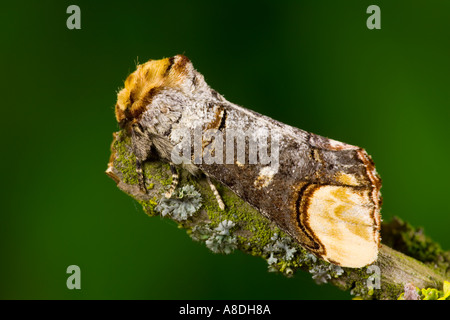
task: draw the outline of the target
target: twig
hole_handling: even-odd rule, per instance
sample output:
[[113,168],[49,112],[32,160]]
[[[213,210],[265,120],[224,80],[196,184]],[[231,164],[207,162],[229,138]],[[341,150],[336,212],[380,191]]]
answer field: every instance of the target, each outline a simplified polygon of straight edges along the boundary
[[[290,237],[281,231],[278,227],[241,199],[225,186],[215,183],[227,208],[223,211],[219,208],[215,197],[206,179],[192,177],[186,172],[181,172],[178,192],[173,199],[168,200],[163,196],[171,181],[171,172],[168,164],[157,161],[149,161],[143,166],[146,178],[147,194],[142,193],[139,189],[134,156],[130,149],[130,140],[123,132],[114,133],[114,138],[111,148],[112,152],[107,173],[117,184],[119,188],[138,201],[149,216],[162,215],[175,220],[195,240],[204,242],[212,251],[227,254],[236,249],[267,259],[269,271],[279,271],[290,277],[299,269],[310,272],[317,283],[329,282],[344,290],[349,290],[353,295],[366,299],[397,299],[404,290],[405,285],[413,285],[419,288],[431,287],[441,290],[444,280],[450,279],[450,253],[443,251],[427,238],[421,239],[425,251],[434,245],[435,250],[431,256],[420,261],[393,249],[384,244],[380,248],[377,262],[372,265],[361,269],[341,268],[321,260],[306,251]],[[394,225],[386,225],[383,236],[393,245],[401,243],[403,252],[414,251],[398,239],[405,235],[405,224],[396,220]],[[410,234],[412,228],[406,228]]]

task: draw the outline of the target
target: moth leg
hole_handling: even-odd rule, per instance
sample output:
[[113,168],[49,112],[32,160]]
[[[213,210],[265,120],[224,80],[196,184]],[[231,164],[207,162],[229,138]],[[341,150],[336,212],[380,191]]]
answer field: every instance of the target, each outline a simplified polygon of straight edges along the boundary
[[145,132],[139,124],[134,124],[132,127],[132,144],[133,152],[136,158],[136,170],[138,177],[138,182],[140,190],[144,193],[148,193],[145,186],[145,178],[143,170],[143,165],[144,161],[148,158],[151,152],[152,142],[147,132]]
[[178,184],[179,180],[179,175],[175,166],[176,165],[170,164],[170,168],[172,173],[172,183],[169,190],[165,193],[165,197],[168,198],[170,198],[175,190]]
[[142,167],[143,162],[139,159],[137,157],[136,162],[136,170],[138,177],[138,181],[139,187],[142,192],[147,193],[147,191],[145,185],[145,180],[144,173]]
[[210,176],[206,176],[207,181],[213,193],[216,198],[216,202],[217,200],[220,209],[223,210],[225,209],[225,205],[217,189],[213,183],[211,181],[209,177]]

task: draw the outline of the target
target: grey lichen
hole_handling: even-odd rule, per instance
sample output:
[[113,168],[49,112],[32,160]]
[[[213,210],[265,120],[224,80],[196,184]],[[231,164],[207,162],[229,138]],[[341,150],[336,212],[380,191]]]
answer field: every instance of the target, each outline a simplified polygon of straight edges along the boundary
[[269,265],[269,267],[277,263],[278,259],[274,257],[274,253],[272,252],[271,251],[270,256],[267,260],[267,261]]
[[197,241],[201,241],[205,243],[208,248],[215,253],[219,253],[230,254],[236,249],[238,244],[237,237],[231,233],[231,229],[235,227],[235,223],[229,220],[225,220],[220,222],[217,228],[211,229],[211,223],[198,224],[193,227],[190,232],[191,238]]
[[297,252],[297,248],[292,245],[292,238],[286,237],[280,238],[276,232],[271,238],[272,242],[271,242],[264,247],[264,252],[270,256],[267,261],[269,265],[269,271],[277,271],[273,269],[273,265],[277,263],[279,259],[280,260],[290,261],[294,258],[294,254]]
[[171,198],[167,198],[163,197],[155,208],[156,211],[160,213],[163,217],[168,215],[172,218],[177,221],[185,221],[200,209],[202,199],[200,194],[193,185],[187,185],[175,191]]
[[296,253],[299,253],[298,247],[293,242],[291,238],[287,236],[280,236],[279,233],[274,233],[272,237],[270,238],[270,242],[264,246],[263,251],[266,257],[268,265],[268,270],[271,272],[283,272],[286,276],[291,276],[294,272],[293,268],[297,268],[299,266],[295,262]]
[[315,281],[318,284],[322,284],[326,283],[333,278],[334,278],[338,277],[344,273],[344,270],[340,267],[332,264],[328,264],[324,263],[322,264],[318,264],[316,265],[311,269],[309,271],[312,275],[312,277]]
[[302,264],[315,264],[317,261],[317,257],[311,253],[307,252],[300,258],[299,262]]
[[225,220],[220,222],[218,227],[215,229],[218,234],[218,235],[222,235],[226,236],[230,235],[230,229],[232,229],[235,225],[236,224],[232,221],[228,220]]
[[190,235],[193,240],[198,241],[205,241],[212,235],[213,231],[210,229],[209,224],[200,224],[193,226],[191,230],[190,231]]
[[317,258],[317,257],[301,248],[289,237],[285,236],[280,236],[277,232],[271,237],[271,241],[264,247],[264,251],[267,257],[266,260],[268,264],[268,270],[272,272],[282,272],[288,276],[292,275],[295,269],[302,267],[308,270],[312,274],[312,278],[319,284],[327,283],[330,279],[334,279],[342,275],[344,271],[341,267],[334,265]]
[[214,229],[211,235],[205,242],[207,247],[212,251],[216,253],[222,253],[229,254],[234,251],[237,247],[237,238],[230,233],[230,229],[234,227],[235,223],[229,220],[225,220],[220,222],[218,227]]

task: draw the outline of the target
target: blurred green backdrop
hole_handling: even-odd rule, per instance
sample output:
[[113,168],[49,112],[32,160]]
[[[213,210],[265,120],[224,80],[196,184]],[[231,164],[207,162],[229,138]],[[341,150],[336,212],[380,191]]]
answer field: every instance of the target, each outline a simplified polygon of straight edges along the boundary
[[[449,226],[450,100],[450,2],[438,1],[193,1],[21,1],[2,4],[1,33],[2,142],[0,162],[2,170],[0,232],[0,298],[7,299],[350,299],[351,295],[328,285],[316,286],[308,273],[300,272],[291,279],[267,272],[266,261],[237,252],[227,256],[213,254],[166,219],[148,218],[136,202],[117,189],[113,181],[105,175],[112,133],[118,129],[113,112],[117,91],[137,62],[185,53],[211,86],[231,101],[302,129],[364,147],[373,157],[383,181],[383,216],[386,221],[395,214],[417,226],[424,226],[426,233],[450,250]],[[381,31],[366,28],[367,6],[377,4],[381,9]],[[81,7],[81,30],[68,30],[66,9],[71,3]],[[81,268],[81,290],[68,290],[66,268],[73,263]]]

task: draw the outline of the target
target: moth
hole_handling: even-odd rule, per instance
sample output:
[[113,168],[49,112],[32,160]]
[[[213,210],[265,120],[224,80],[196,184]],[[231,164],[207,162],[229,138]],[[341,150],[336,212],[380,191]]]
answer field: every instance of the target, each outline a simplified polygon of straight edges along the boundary
[[[208,86],[201,74],[195,70],[190,60],[182,55],[158,60],[152,60],[137,66],[136,70],[127,77],[124,88],[119,92],[115,110],[115,115],[120,127],[130,135],[141,191],[145,192],[145,179],[142,168],[143,163],[153,157],[171,163],[173,183],[165,196],[170,197],[178,181],[177,168],[181,166],[195,175],[203,174],[225,185],[301,244],[305,248],[317,256],[336,265],[355,268],[366,266],[376,260],[380,241],[380,230],[381,182],[371,158],[362,148],[333,140],[298,129],[227,101],[223,96]],[[209,182],[221,208],[225,207],[214,185]]]

